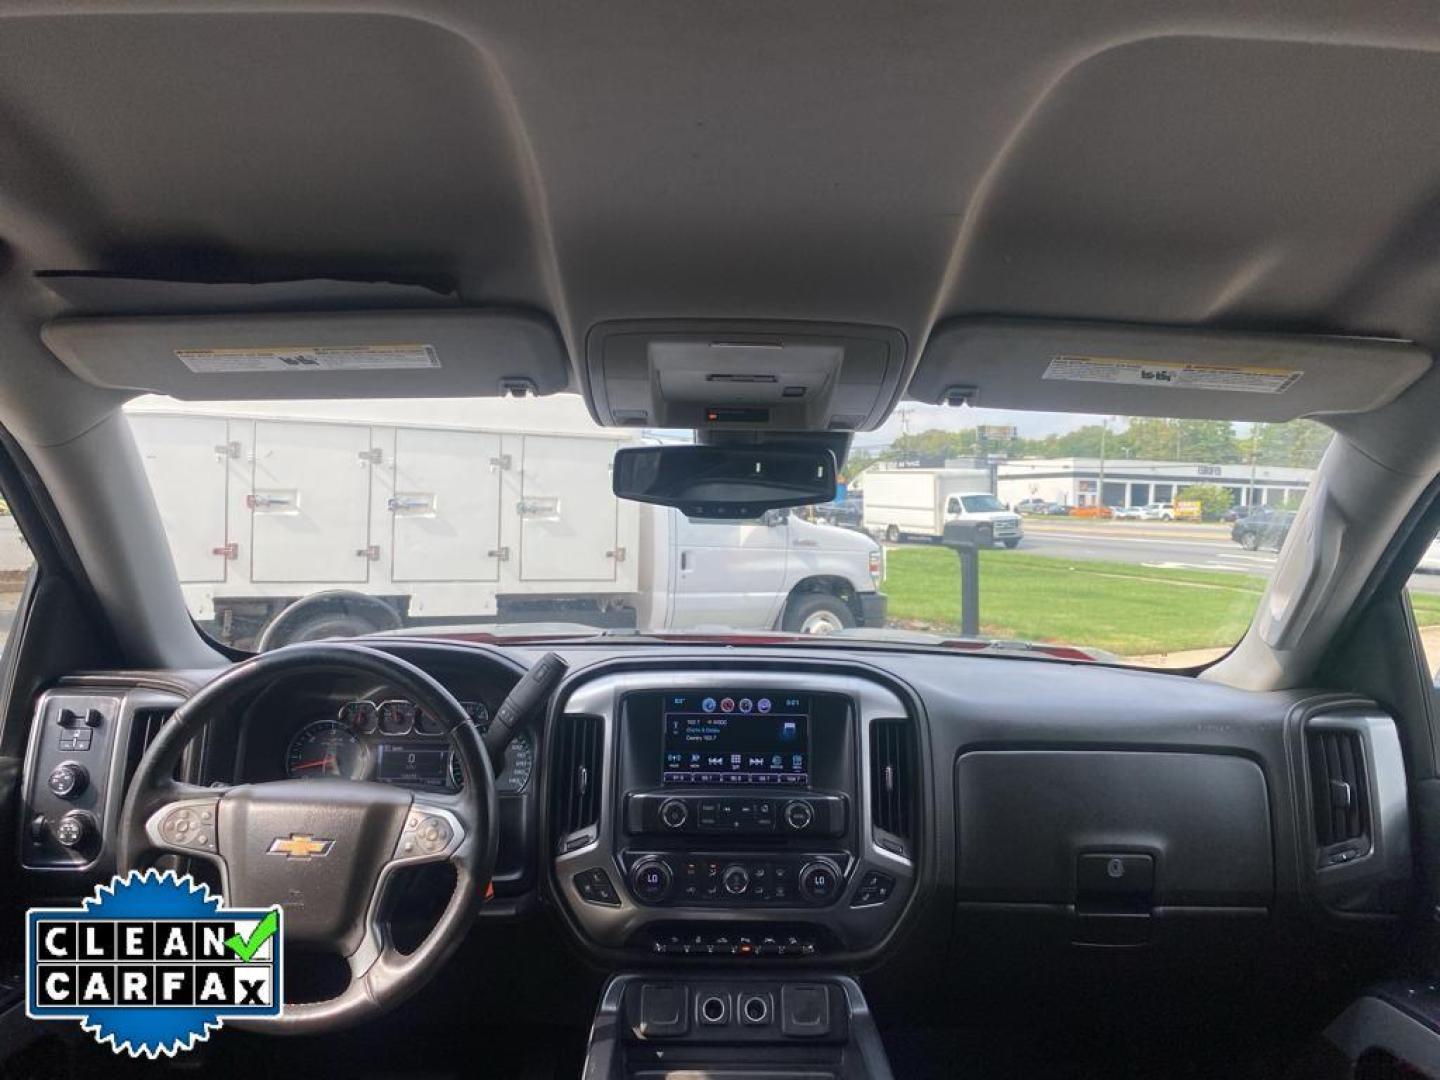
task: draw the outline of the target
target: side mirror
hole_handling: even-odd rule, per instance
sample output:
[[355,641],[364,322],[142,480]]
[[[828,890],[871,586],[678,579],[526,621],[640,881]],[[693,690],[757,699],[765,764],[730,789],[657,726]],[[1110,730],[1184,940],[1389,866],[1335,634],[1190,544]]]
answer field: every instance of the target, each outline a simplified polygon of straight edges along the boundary
[[623,499],[676,507],[691,518],[755,519],[767,511],[831,501],[836,489],[836,461],[832,450],[782,450],[752,447],[685,445],[627,447],[616,452],[612,476],[613,494]]

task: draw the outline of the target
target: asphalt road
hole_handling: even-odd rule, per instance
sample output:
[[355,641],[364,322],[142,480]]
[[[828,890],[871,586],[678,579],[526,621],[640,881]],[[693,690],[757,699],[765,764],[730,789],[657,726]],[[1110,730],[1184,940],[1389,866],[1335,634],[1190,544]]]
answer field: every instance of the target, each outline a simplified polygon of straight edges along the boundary
[[[1025,538],[1018,550],[1036,555],[1210,571],[1229,571],[1268,576],[1276,563],[1275,551],[1246,551],[1229,539],[1229,526],[1158,522],[1106,522],[1037,518],[1024,519]],[[1411,589],[1440,593],[1440,574],[1416,574]]]

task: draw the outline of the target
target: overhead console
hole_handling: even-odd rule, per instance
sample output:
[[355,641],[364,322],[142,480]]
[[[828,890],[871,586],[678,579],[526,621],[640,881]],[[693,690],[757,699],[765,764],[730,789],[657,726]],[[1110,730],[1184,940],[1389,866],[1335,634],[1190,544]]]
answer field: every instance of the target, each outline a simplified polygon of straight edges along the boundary
[[581,933],[591,944],[646,955],[788,960],[829,954],[853,954],[873,948],[894,928],[912,893],[917,866],[919,774],[917,721],[895,692],[866,678],[828,673],[674,670],[603,675],[570,692],[552,729],[551,813],[555,886]]
[[819,323],[654,320],[604,323],[594,327],[587,338],[585,364],[587,395],[592,415],[603,425],[713,430],[860,431],[878,428],[898,399],[907,370],[907,342],[898,331],[884,327]]

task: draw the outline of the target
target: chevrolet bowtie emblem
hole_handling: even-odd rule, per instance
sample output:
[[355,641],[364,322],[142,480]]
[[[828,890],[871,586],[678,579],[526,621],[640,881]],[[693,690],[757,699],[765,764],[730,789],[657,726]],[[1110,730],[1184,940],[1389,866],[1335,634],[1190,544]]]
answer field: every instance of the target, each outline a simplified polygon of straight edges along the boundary
[[318,838],[309,835],[292,833],[289,837],[276,837],[268,848],[269,853],[283,854],[289,859],[307,860],[327,855],[335,842],[331,839]]

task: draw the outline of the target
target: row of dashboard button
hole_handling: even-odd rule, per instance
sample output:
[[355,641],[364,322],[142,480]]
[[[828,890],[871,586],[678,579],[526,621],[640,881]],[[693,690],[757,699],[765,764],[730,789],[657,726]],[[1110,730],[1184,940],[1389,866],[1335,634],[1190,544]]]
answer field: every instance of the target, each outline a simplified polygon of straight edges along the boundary
[[817,946],[813,940],[794,935],[766,936],[759,937],[720,933],[716,934],[674,934],[658,936],[653,941],[651,952],[668,955],[762,957],[808,957],[816,954]]

